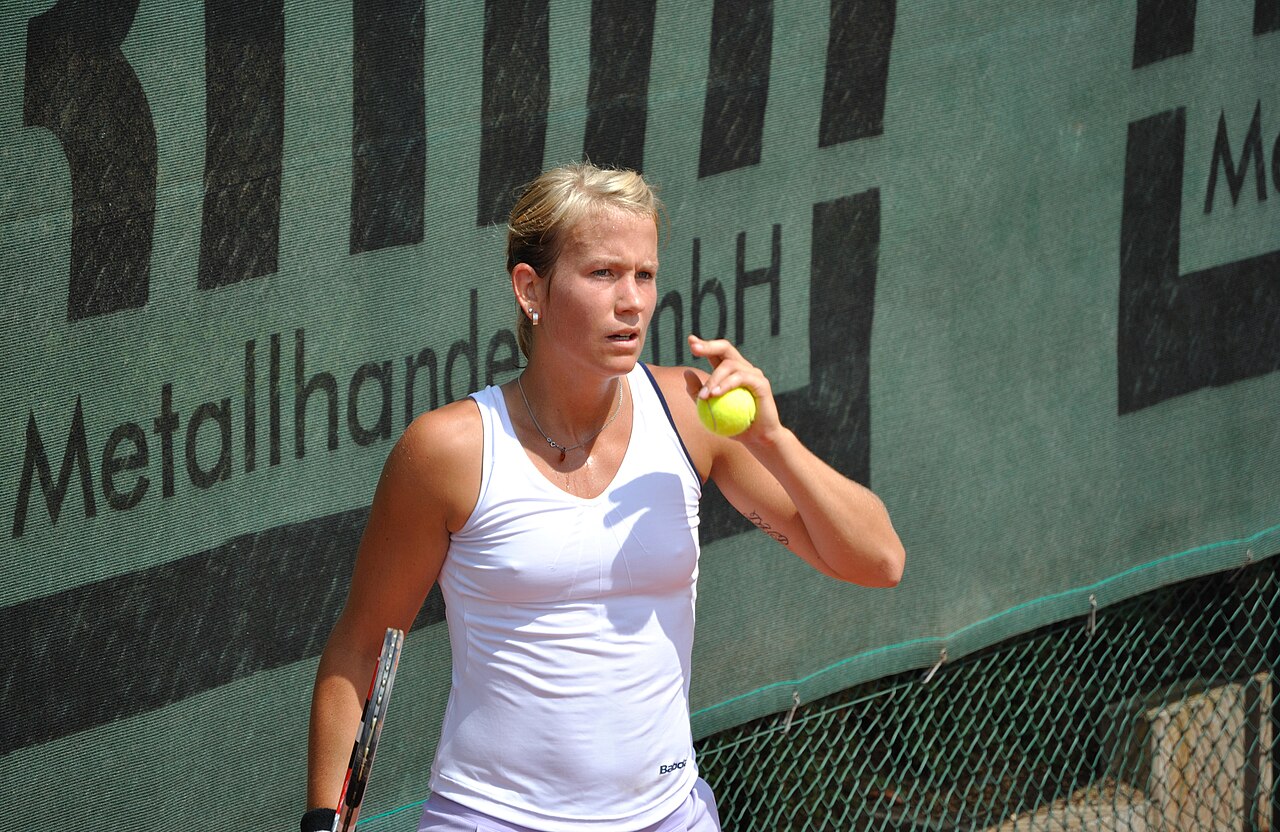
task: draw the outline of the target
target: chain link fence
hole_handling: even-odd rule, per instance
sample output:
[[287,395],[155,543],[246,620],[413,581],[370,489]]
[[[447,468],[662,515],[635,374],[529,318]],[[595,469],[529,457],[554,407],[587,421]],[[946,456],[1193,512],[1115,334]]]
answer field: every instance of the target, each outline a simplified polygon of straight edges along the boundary
[[1275,782],[1280,721],[1276,684],[1280,603],[1279,557],[1242,568],[1180,583],[1032,632],[925,672],[879,680],[707,738],[698,743],[699,767],[716,790],[726,830],[733,832],[892,830],[896,832],[1055,830],[1280,830],[1280,799]]

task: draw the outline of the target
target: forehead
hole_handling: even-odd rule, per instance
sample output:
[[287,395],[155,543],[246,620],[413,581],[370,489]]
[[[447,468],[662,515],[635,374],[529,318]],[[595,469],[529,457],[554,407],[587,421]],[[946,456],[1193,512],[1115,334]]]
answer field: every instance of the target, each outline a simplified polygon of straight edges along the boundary
[[612,255],[657,260],[657,234],[656,221],[654,217],[610,207],[591,211],[572,227],[566,237],[566,253],[591,256]]

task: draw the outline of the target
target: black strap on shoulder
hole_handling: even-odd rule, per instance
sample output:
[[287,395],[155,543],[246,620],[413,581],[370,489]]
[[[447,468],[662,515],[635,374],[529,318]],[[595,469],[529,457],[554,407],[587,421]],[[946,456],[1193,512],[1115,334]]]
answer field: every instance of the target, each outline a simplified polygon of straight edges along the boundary
[[702,479],[675,423],[665,398],[661,390],[648,366],[641,362],[639,365],[647,376],[656,394],[668,421],[678,441],[692,472],[698,480]]

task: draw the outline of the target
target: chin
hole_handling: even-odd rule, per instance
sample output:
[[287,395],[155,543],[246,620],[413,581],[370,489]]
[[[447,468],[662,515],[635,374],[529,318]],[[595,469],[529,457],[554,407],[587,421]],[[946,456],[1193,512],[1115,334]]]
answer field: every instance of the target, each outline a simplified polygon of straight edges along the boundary
[[633,370],[640,359],[639,353],[625,356],[612,356],[604,362],[604,366],[607,367],[607,371],[610,375],[617,376],[624,376]]

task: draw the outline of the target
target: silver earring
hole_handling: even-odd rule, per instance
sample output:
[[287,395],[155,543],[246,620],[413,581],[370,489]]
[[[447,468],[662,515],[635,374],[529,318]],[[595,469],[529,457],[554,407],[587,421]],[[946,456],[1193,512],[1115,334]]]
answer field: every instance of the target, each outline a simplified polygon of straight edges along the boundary
[[529,307],[528,311],[533,326],[538,326],[540,319],[540,314],[533,307]]

